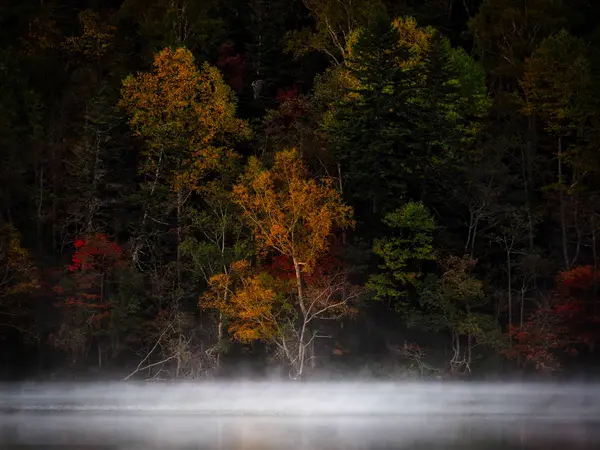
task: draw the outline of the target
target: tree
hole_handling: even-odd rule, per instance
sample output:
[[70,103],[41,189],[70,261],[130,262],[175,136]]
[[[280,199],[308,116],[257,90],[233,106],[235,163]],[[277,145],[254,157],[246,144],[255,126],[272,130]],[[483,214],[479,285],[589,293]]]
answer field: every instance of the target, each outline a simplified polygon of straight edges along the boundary
[[138,26],[136,30],[145,40],[149,51],[153,53],[165,47],[182,46],[188,48],[197,55],[200,54],[204,57],[215,56],[220,40],[224,38],[226,30],[224,19],[217,13],[222,6],[221,0],[213,0],[200,2],[191,0],[152,0],[148,1],[132,0],[125,0],[120,7],[119,14],[121,18],[127,19]]
[[299,31],[287,32],[287,50],[294,53],[296,57],[315,51],[321,52],[329,56],[336,65],[341,65],[348,54],[348,43],[357,29],[368,26],[381,15],[385,15],[385,6],[380,2],[337,0],[303,0],[303,4],[309,12],[314,22],[314,29],[306,28]]
[[[359,33],[345,62],[345,67],[355,82],[342,87],[346,94],[336,106],[334,118],[327,127],[333,138],[334,147],[347,179],[349,192],[357,203],[362,216],[376,218],[400,206],[402,202],[415,198],[424,200],[432,174],[455,159],[465,147],[471,144],[480,127],[479,122],[486,113],[489,105],[483,71],[464,51],[452,48],[448,40],[431,28],[419,28],[413,18],[396,19],[393,23],[381,21]],[[363,167],[373,168],[368,174],[364,172]]]
[[484,63],[494,77],[493,90],[504,90],[509,91],[516,86],[516,81],[522,76],[524,60],[529,57],[540,42],[544,38],[567,24],[570,12],[566,2],[559,0],[535,0],[525,2],[521,0],[484,0],[480,6],[477,14],[470,19],[469,28],[475,39],[476,46],[483,58]]
[[120,81],[112,72],[116,70],[119,62],[113,51],[116,29],[112,23],[103,21],[99,13],[89,10],[83,10],[78,16],[80,33],[65,38],[61,46],[65,57],[73,69],[70,74],[70,87],[74,101],[73,107],[77,112],[71,121],[69,157],[65,172],[66,183],[61,200],[64,210],[64,227],[68,229],[68,239],[70,244],[80,234],[91,234],[103,228],[106,224],[105,207],[115,198],[105,186],[118,176],[118,170],[111,170],[110,160],[119,156],[114,130],[122,123],[116,112],[113,104],[118,100],[118,93],[115,88]]
[[33,311],[29,296],[34,295],[39,286],[37,271],[27,250],[22,247],[20,235],[16,229],[10,224],[4,224],[0,229],[0,287],[0,328],[18,330],[25,338],[35,336],[35,327],[32,327]]
[[[198,209],[189,209],[187,215],[189,224],[187,228],[186,237],[182,244],[182,256],[188,258],[185,267],[186,273],[196,282],[199,289],[203,289],[210,284],[212,277],[222,273],[227,274],[232,263],[250,257],[253,253],[250,237],[242,221],[239,208],[233,201],[231,189],[233,182],[239,173],[240,166],[235,161],[231,161],[235,164],[223,167],[220,175],[211,181],[205,183],[201,193],[202,200]],[[215,344],[212,349],[218,366],[221,353],[227,350],[228,344],[228,339],[225,332],[226,322],[226,316],[219,311],[216,335]]]
[[62,319],[58,331],[51,336],[51,341],[56,347],[67,351],[73,364],[79,359],[87,356],[91,346],[96,344],[98,367],[101,367],[106,355],[115,356],[118,350],[119,338],[130,324],[127,319],[137,313],[138,305],[135,296],[123,298],[118,295],[120,289],[124,289],[127,285],[119,273],[128,269],[121,247],[107,238],[105,234],[97,233],[75,240],[71,265],[67,266],[68,276],[54,289],[59,299],[56,306],[60,309]]
[[[569,232],[567,212],[567,182],[564,164],[570,154],[565,144],[566,139],[580,133],[589,114],[588,109],[591,105],[589,101],[591,94],[590,89],[592,77],[584,43],[564,30],[545,39],[526,62],[522,85],[527,102],[523,110],[526,115],[534,115],[545,121],[546,129],[556,139],[557,181],[546,188],[558,192],[560,224],[564,267],[567,271],[572,267],[578,256],[578,248],[574,256],[571,256],[569,246]],[[574,185],[579,180],[573,180]]]
[[453,354],[448,364],[448,372],[455,373],[463,371],[471,372],[474,356],[474,350],[477,346],[486,345],[492,347],[500,347],[502,342],[500,328],[494,316],[486,312],[487,299],[483,289],[483,283],[470,273],[476,261],[466,255],[464,258],[450,257],[439,262],[443,272],[441,276],[433,274],[428,275],[419,292],[419,306],[410,313],[408,320],[409,325],[419,326],[428,331],[448,331],[451,335]]
[[[276,153],[272,169],[265,169],[257,158],[251,158],[241,183],[234,186],[234,201],[242,208],[242,216],[253,231],[258,252],[263,255],[273,252],[291,258],[294,267],[297,289],[296,301],[302,317],[306,318],[310,316],[315,299],[308,298],[305,289],[304,275],[314,271],[319,258],[327,252],[330,237],[335,227],[344,228],[354,225],[351,217],[352,209],[343,203],[340,195],[331,178],[317,180],[310,178],[298,154],[293,149]],[[299,335],[299,342],[303,349],[307,339],[305,326]],[[299,360],[298,375],[302,374],[305,360],[303,356]]]
[[[145,140],[145,145],[141,153],[140,171],[150,183],[148,196],[152,197],[160,184],[165,184],[176,194],[177,246],[177,261],[180,261],[180,245],[182,241],[182,229],[183,207],[190,194],[201,189],[201,181],[210,173],[218,172],[221,166],[236,158],[231,146],[235,141],[249,137],[249,129],[245,121],[235,118],[236,107],[233,92],[223,80],[220,71],[206,63],[198,71],[191,53],[182,47],[175,50],[164,49],[155,56],[153,72],[130,76],[124,80],[120,105],[128,114],[130,124],[135,134]],[[142,225],[143,230],[148,218],[149,209],[146,205]]]
[[399,209],[385,216],[384,222],[394,235],[376,239],[374,245],[374,253],[384,260],[379,267],[383,271],[379,274],[371,275],[367,286],[374,294],[375,300],[392,300],[397,310],[406,312],[406,306],[409,301],[409,294],[415,295],[415,289],[419,288],[423,280],[422,265],[428,261],[435,260],[435,252],[433,246],[433,233],[435,229],[435,223],[426,207],[421,203],[409,202]]
[[290,378],[297,379],[303,377],[307,363],[315,361],[314,348],[315,340],[320,337],[326,337],[318,331],[316,322],[324,320],[340,320],[354,315],[356,310],[353,304],[361,293],[361,289],[349,283],[345,272],[336,268],[324,271],[316,276],[306,277],[305,295],[306,303],[305,307],[299,307],[298,298],[294,292],[295,276],[293,265],[280,267],[270,271],[258,271],[251,268],[248,262],[242,260],[232,264],[225,273],[213,276],[209,284],[209,289],[200,300],[200,308],[218,309],[229,321],[229,330],[234,341],[245,343],[260,341],[275,345],[278,355],[290,364]]
[[247,343],[257,340],[270,341],[278,335],[278,321],[276,316],[279,308],[274,304],[282,299],[277,297],[275,291],[271,288],[274,284],[274,279],[269,279],[267,274],[252,274],[248,261],[240,260],[231,264],[224,273],[212,276],[209,282],[209,290],[205,293],[200,301],[200,308],[216,309],[223,313],[230,321],[229,331],[235,340],[243,343]]
[[521,326],[510,326],[508,334],[516,343],[506,352],[509,358],[522,358],[524,368],[530,363],[539,371],[551,372],[561,368],[561,360],[566,355],[576,355],[584,349],[593,347],[598,338],[597,325],[600,320],[594,305],[593,293],[600,274],[591,266],[578,266],[568,271],[561,272],[557,275],[555,289],[550,295],[542,299]]
[[302,284],[302,273],[312,271],[319,257],[327,251],[328,241],[335,226],[342,229],[353,225],[351,207],[344,205],[332,179],[328,178],[318,181],[310,178],[298,154],[293,150],[276,152],[274,166],[266,170],[256,158],[251,158],[242,182],[234,187],[234,200],[242,209],[244,218],[253,231],[259,252],[265,254],[270,250],[292,258],[297,277],[299,301],[303,303]]

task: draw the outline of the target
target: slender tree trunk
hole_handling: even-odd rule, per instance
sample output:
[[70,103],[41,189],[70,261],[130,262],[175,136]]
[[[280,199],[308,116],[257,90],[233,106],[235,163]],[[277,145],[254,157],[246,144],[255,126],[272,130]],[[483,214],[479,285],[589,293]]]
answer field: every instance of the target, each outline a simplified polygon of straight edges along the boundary
[[467,361],[469,373],[471,371],[472,353],[472,339],[473,339],[471,335],[469,335],[467,339],[467,343],[468,347],[467,352]]
[[307,312],[304,300],[304,292],[301,268],[300,264],[294,256],[293,261],[296,276],[297,284],[298,299],[302,317],[302,326],[299,338],[298,347],[297,377],[301,377],[303,374],[305,359],[305,343]]
[[[529,117],[528,125],[530,134],[528,137],[526,149],[527,149],[526,154],[522,151],[523,162],[522,160],[523,176],[524,190],[526,198],[526,209],[528,225],[529,250],[533,254],[534,246],[534,239],[533,220],[531,212],[533,200],[531,194],[533,190],[533,158],[534,146],[533,137],[536,133],[534,116]],[[534,290],[537,286],[537,279],[536,274],[537,272],[535,260],[531,269],[533,275],[532,280]]]
[[562,157],[562,140],[560,136],[558,139],[558,172],[559,194],[559,205],[561,229],[562,241],[562,248],[565,266],[566,271],[570,269],[570,262],[568,252],[567,230],[566,217],[566,211],[563,184]]
[[183,196],[182,189],[178,189],[177,194],[177,246],[176,250],[177,268],[177,284],[179,288],[181,281],[181,254],[182,232],[182,222]]
[[[522,152],[522,156],[523,160],[522,164],[523,172],[523,180],[524,188],[527,204],[528,230],[529,244],[530,250],[533,250],[533,239],[534,235],[533,228],[533,221],[531,215],[531,206],[532,202],[531,195],[532,191],[533,167],[533,152],[534,144],[530,135],[527,144],[527,153]],[[530,116],[528,125],[530,134],[535,134],[535,121],[533,116]]]
[[[507,255],[507,282],[508,304],[508,315],[509,331],[512,327],[512,260],[511,256],[512,248],[512,242],[510,248],[507,243],[506,243]],[[512,348],[512,333],[509,336],[509,347]]]
[[[524,319],[524,310],[525,294],[526,288],[525,279],[524,277],[523,282],[521,289],[520,308],[519,321],[519,325],[522,330]],[[517,356],[517,368],[521,368],[521,353],[519,352]],[[512,341],[512,337],[511,335],[511,339]]]
[[478,215],[474,224],[473,235],[472,233],[471,243],[471,247],[470,254],[471,258],[474,258],[474,250],[475,242],[477,234],[478,225],[479,221],[479,215]]
[[294,256],[293,261],[297,284],[297,289],[300,308],[304,317],[306,315],[306,311],[304,301],[304,293],[302,276],[300,264]]
[[93,167],[92,172],[92,198],[89,199],[88,208],[88,215],[86,223],[86,230],[89,234],[93,231],[93,227],[94,217],[96,210],[96,199],[97,189],[99,178],[98,173],[100,165],[100,135],[98,131],[96,131],[96,137],[94,159]]
[[[595,222],[592,228],[592,251],[593,257],[594,277],[598,272],[598,263],[597,259],[596,240],[596,235]],[[597,306],[596,307],[597,301],[597,280],[595,280],[593,287],[593,312],[595,313]]]
[[316,368],[316,364],[315,345],[315,340],[309,332],[309,335],[311,335],[310,350],[310,367],[312,371]]
[[43,163],[40,162],[39,167],[38,182],[39,196],[38,196],[36,229],[37,233],[37,241],[38,251],[42,252],[43,244],[42,228],[43,216],[44,192],[44,168]]
[[306,322],[304,321],[301,331],[298,344],[298,363],[297,361],[298,368],[296,372],[296,378],[301,379],[304,371],[305,357],[306,348],[304,344],[306,331]]
[[[53,193],[52,206],[52,255],[56,257],[57,241],[57,212],[58,208],[57,205],[57,201],[59,193],[58,190],[58,186],[56,174],[56,169],[54,169],[52,176],[52,189]],[[53,148],[52,155],[53,161],[57,160],[56,159],[55,151]]]
[[[338,172],[339,186],[340,196],[343,197],[343,185],[342,172],[341,165],[338,161],[337,168]],[[346,244],[347,236],[345,228],[342,231],[342,242],[344,245]]]

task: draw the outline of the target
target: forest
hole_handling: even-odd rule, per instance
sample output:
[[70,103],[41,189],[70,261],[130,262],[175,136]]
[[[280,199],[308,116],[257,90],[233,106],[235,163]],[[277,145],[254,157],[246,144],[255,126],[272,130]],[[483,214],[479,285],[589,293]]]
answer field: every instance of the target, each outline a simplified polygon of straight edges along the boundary
[[600,223],[600,1],[583,0],[3,0],[0,7],[0,378],[195,380],[216,377],[277,377],[294,380],[364,376],[382,379],[447,379],[493,376],[547,376],[594,371],[600,361],[595,345],[600,339],[598,230]]

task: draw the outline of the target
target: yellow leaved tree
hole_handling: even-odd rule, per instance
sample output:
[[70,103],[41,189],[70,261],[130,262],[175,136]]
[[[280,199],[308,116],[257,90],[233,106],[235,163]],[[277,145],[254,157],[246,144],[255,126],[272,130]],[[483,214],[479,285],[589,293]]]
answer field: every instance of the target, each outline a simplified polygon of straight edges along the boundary
[[[141,153],[140,171],[150,183],[149,196],[153,196],[158,185],[166,185],[176,196],[178,259],[182,230],[181,221],[184,203],[191,193],[201,191],[206,175],[229,165],[237,156],[231,147],[235,142],[249,137],[250,129],[246,122],[236,117],[236,104],[233,92],[223,79],[218,69],[206,63],[198,68],[190,51],[183,48],[172,49],[166,48],[155,56],[152,71],[130,76],[124,80],[120,105],[128,115],[130,125],[135,135],[143,139],[145,144]],[[142,226],[147,222],[148,206],[146,206]]]
[[170,185],[176,190],[187,188],[193,190],[198,188],[200,179],[207,171],[219,168],[221,162],[234,156],[230,147],[234,141],[249,136],[250,131],[246,122],[235,117],[236,105],[234,94],[224,81],[218,69],[205,62],[199,70],[190,51],[183,48],[174,50],[166,48],[155,56],[153,71],[127,77],[123,83],[121,105],[129,116],[129,122],[135,134],[145,140],[146,145],[142,153],[143,158],[141,172],[150,176],[158,174],[167,178]]
[[31,308],[28,302],[30,294],[34,292],[39,286],[37,276],[36,269],[31,260],[28,251],[22,247],[19,233],[10,223],[0,227],[0,328],[12,328],[22,333],[26,337],[32,334],[30,323]]

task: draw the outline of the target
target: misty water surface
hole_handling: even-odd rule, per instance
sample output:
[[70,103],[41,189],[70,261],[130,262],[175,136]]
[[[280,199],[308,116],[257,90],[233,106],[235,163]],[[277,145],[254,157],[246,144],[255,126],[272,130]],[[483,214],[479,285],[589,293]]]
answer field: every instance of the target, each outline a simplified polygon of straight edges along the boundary
[[509,384],[385,383],[265,383],[143,384],[29,384],[0,386],[0,448],[76,448],[249,450],[254,449],[324,450],[433,449],[600,449],[600,385]]

